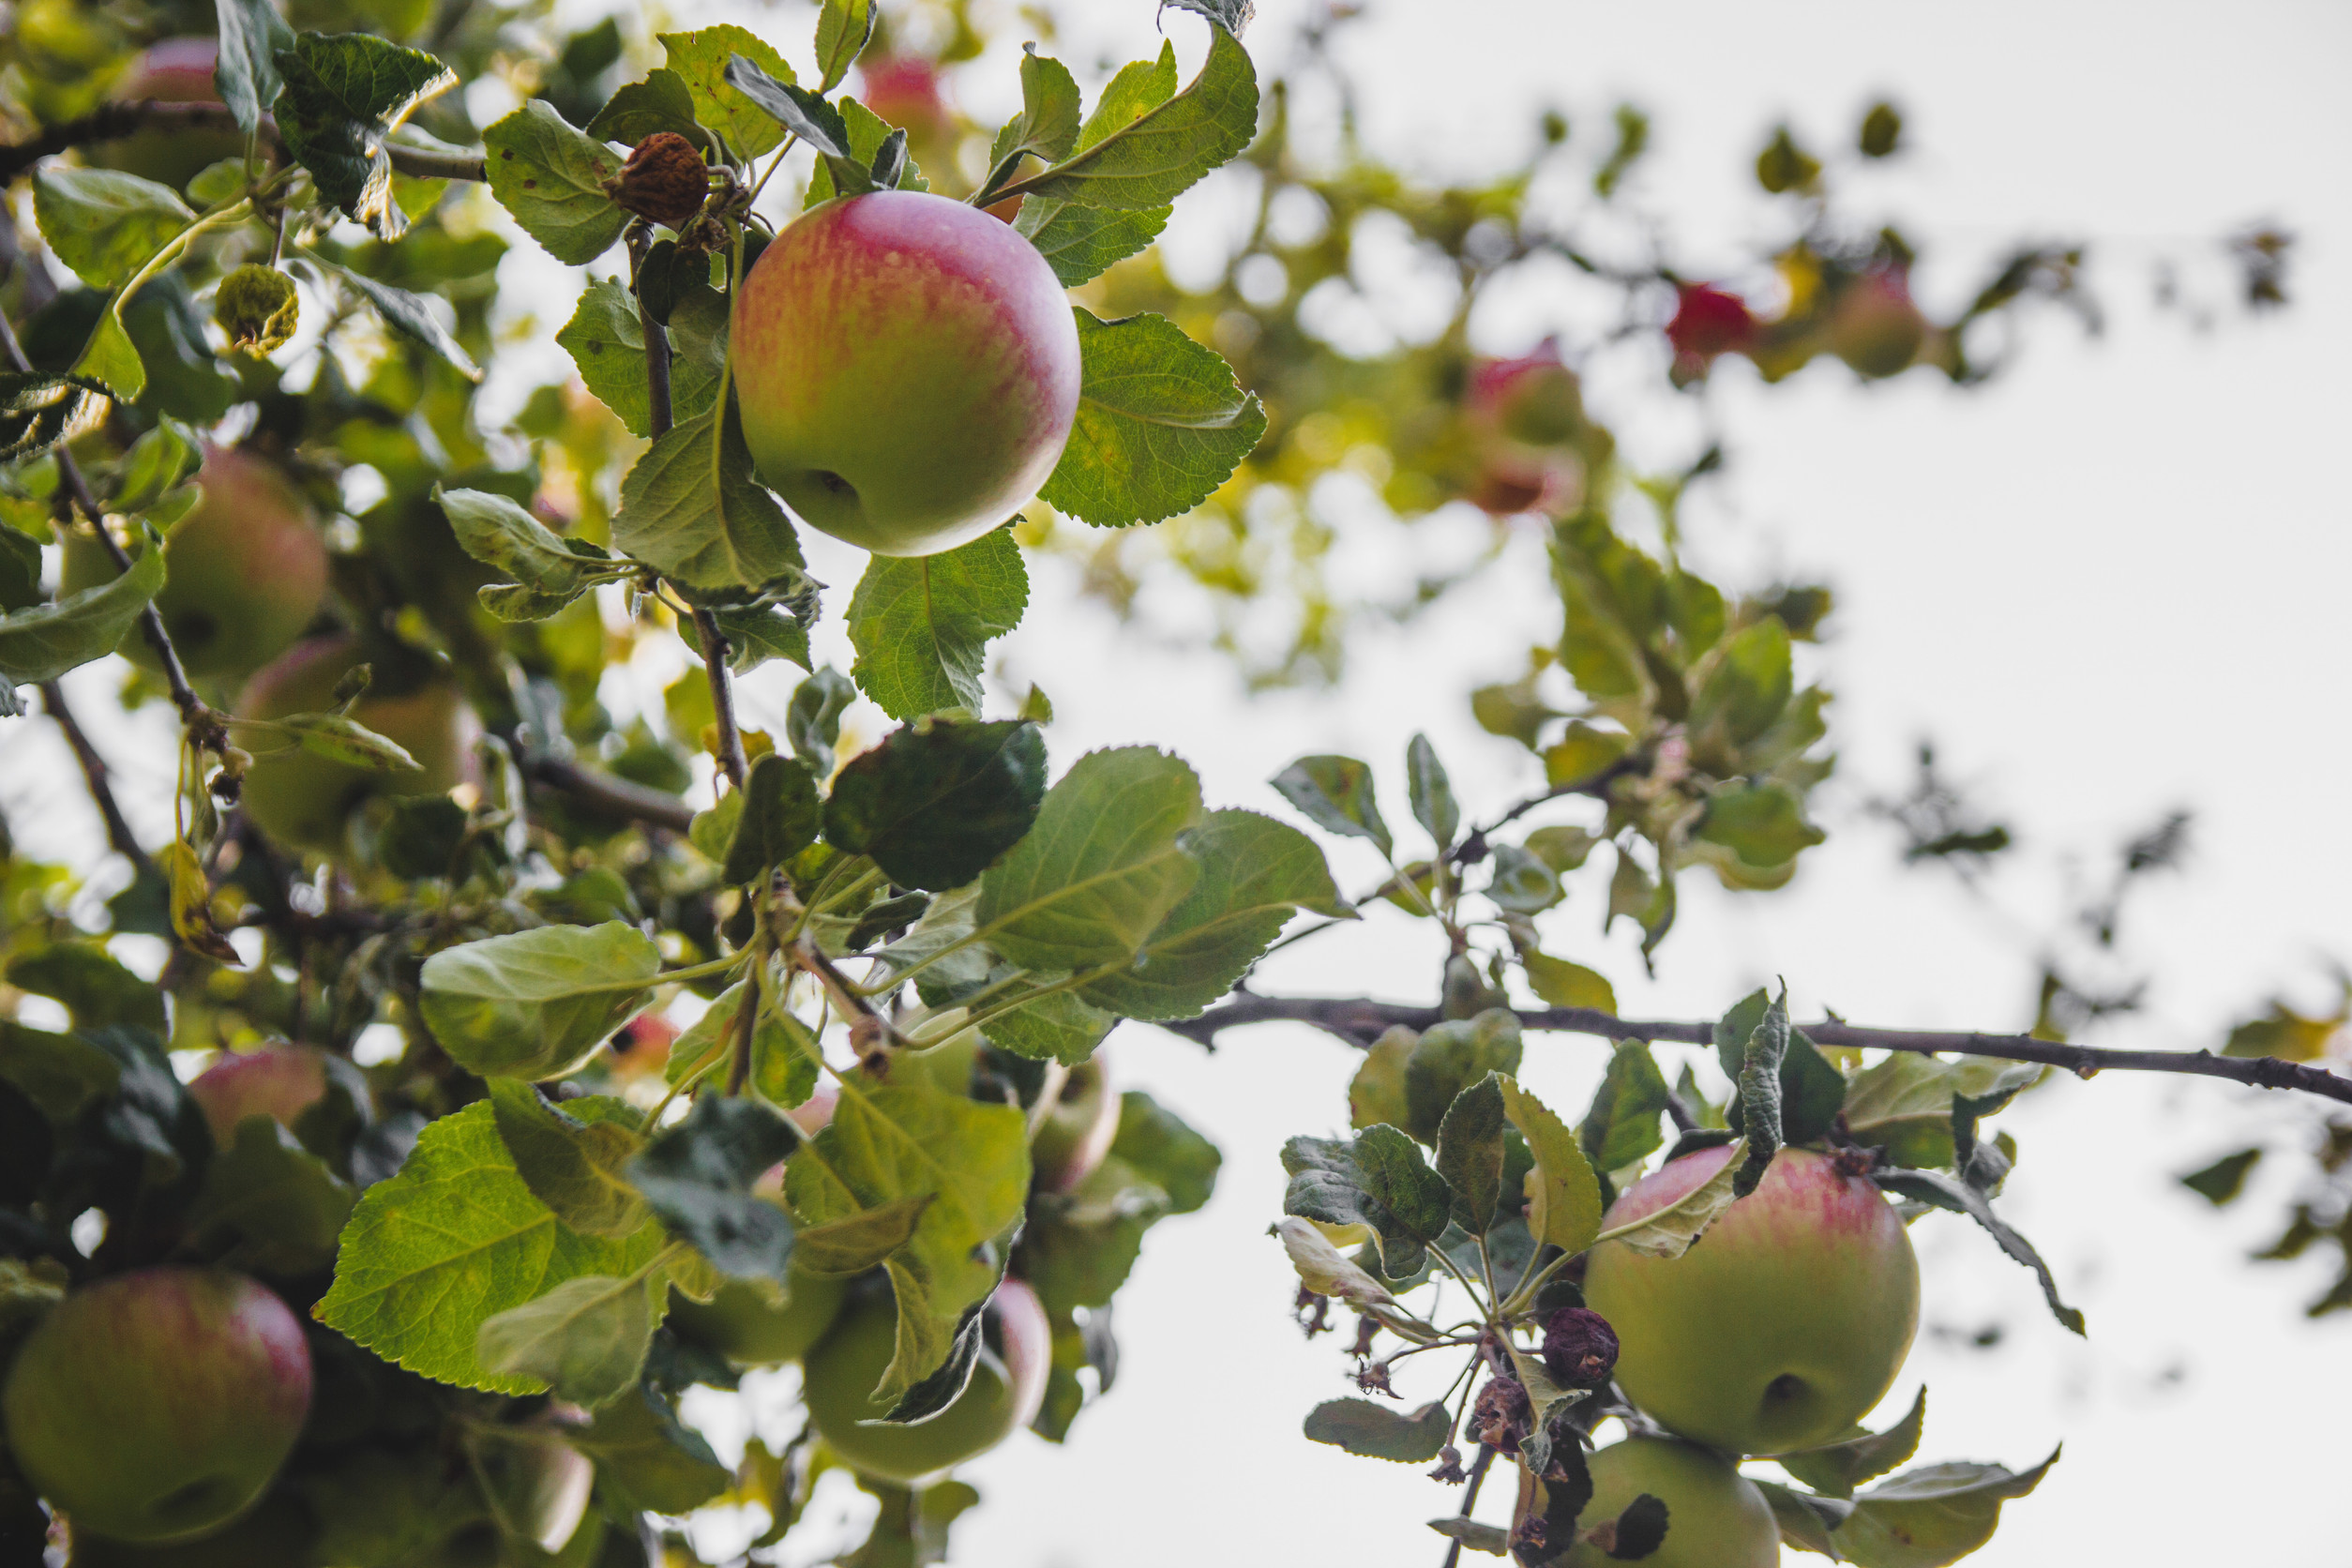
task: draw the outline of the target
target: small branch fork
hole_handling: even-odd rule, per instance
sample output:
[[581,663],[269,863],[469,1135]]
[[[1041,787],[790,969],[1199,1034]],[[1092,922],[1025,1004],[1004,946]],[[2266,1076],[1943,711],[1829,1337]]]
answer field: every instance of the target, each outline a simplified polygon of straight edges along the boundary
[[[1811,1039],[1823,1046],[1895,1050],[1924,1054],[1952,1052],[2058,1066],[2086,1078],[2106,1070],[2154,1072],[2209,1077],[2262,1088],[2302,1091],[2352,1106],[2352,1080],[2322,1068],[2271,1058],[2235,1058],[2197,1052],[2106,1049],[2049,1041],[2028,1035],[1878,1029],[1832,1019],[1799,1025]],[[1441,1009],[1338,997],[1272,997],[1242,992],[1199,1018],[1156,1026],[1209,1047],[1224,1030],[1274,1021],[1307,1022],[1363,1048],[1392,1026],[1426,1030],[1441,1020]],[[1515,1009],[1523,1029],[1595,1035],[1606,1039],[1711,1044],[1713,1023],[1622,1019],[1594,1008]]]
[[[182,130],[239,130],[232,112],[223,104],[136,100],[105,105],[86,115],[45,128],[37,137],[0,147],[0,183],[11,181],[42,159],[78,147],[120,140],[150,128]],[[411,177],[483,181],[487,178],[485,156],[419,149],[386,141],[384,146],[395,170]],[[279,143],[279,131],[271,116],[262,115],[258,128],[259,140],[273,146]]]

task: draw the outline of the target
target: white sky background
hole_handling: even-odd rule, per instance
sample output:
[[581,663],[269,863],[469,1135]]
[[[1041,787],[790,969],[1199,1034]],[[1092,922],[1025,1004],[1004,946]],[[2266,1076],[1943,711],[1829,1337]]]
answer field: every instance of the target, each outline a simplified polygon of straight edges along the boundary
[[[2324,958],[2352,959],[2352,836],[2341,831],[2352,518],[2340,483],[2352,206],[2352,12],[2334,5],[1586,5],[1528,0],[1380,0],[1349,47],[1375,143],[1407,163],[1461,171],[1524,145],[1537,104],[1563,105],[1593,157],[1620,96],[1652,111],[1654,150],[1638,178],[1690,259],[1731,264],[1781,231],[1746,171],[1766,128],[1787,113],[1817,148],[1842,144],[1874,95],[1904,103],[1912,155],[1856,188],[1927,249],[1918,286],[1938,314],[1974,287],[1987,251],[2014,236],[2089,236],[2111,326],[2103,341],[2044,318],[2022,364],[1992,389],[1961,395],[1926,371],[1869,390],[1829,362],[1771,389],[1727,360],[1710,396],[1735,462],[1688,515],[1693,561],[1738,581],[1819,572],[1840,592],[1834,636],[1818,656],[1842,764],[1821,813],[1832,836],[1781,895],[1730,897],[1695,872],[1653,984],[1624,938],[1599,942],[1596,884],[1546,919],[1555,945],[1608,972],[1629,1015],[1699,1018],[1779,973],[1800,1010],[1889,1025],[2020,1027],[2030,1018],[2029,933],[2063,910],[2065,852],[2101,855],[2175,805],[2199,813],[2188,870],[2148,890],[2127,937],[2158,978],[2147,1015],[2099,1042],[2194,1048],[2272,987],[2325,1003]],[[1975,1561],[1990,1568],[2209,1555],[2302,1565],[2345,1562],[2339,1497],[2348,1319],[2305,1322],[2314,1270],[2242,1264],[2288,1196],[2277,1170],[2223,1216],[2169,1182],[2296,1107],[2222,1085],[2109,1078],[2043,1089],[2003,1120],[2024,1148],[2003,1202],[2092,1321],[2087,1344],[2050,1321],[2029,1277],[1956,1216],[1920,1222],[1927,1329],[1885,1412],[1932,1386],[1922,1460],[2065,1458]],[[1221,1560],[1435,1563],[1444,1545],[1420,1525],[1459,1500],[1418,1473],[1304,1442],[1297,1423],[1313,1403],[1349,1392],[1335,1338],[1303,1346],[1287,1310],[1294,1278],[1265,1228],[1280,1210],[1282,1138],[1341,1129],[1353,1052],[1303,1029],[1234,1033],[1217,1056],[1131,1024],[1108,1048],[1114,1067],[1214,1135],[1228,1163],[1214,1204],[1157,1229],[1120,1304],[1121,1382],[1058,1450],[1025,1435],[968,1470],[986,1502],[955,1529],[960,1568],[1173,1568]],[[1349,750],[1376,762],[1393,825],[1405,822],[1400,754],[1413,728],[1431,732],[1475,819],[1536,785],[1533,761],[1470,723],[1467,689],[1512,675],[1558,625],[1532,538],[1486,580],[1409,628],[1361,640],[1345,690],[1246,701],[1223,661],[1153,652],[1071,596],[1065,569],[1035,563],[1031,623],[1003,645],[1004,673],[1052,693],[1057,765],[1104,743],[1168,744],[1201,769],[1212,803],[1284,810],[1263,780],[1301,752]],[[2025,863],[1974,905],[1941,878],[1898,870],[1890,836],[1855,812],[1871,790],[1901,787],[1921,733],[2026,831]],[[2291,310],[2202,336],[2148,310],[2148,263],[2261,216],[2299,234]],[[1432,995],[1440,954],[1427,932],[1379,916],[1269,964],[1260,988]],[[0,805],[91,853],[103,842],[53,732],[25,725],[0,750]],[[1663,393],[1663,358],[1591,389],[1638,460],[1664,465],[1692,451],[1696,405]],[[136,819],[158,833],[170,753],[106,715],[111,671],[68,681],[124,775]],[[1592,1041],[1533,1039],[1524,1077],[1558,1109],[1580,1113],[1602,1056]],[[1402,579],[1464,536],[1442,522],[1343,545],[1365,580]],[[1532,288],[1479,321],[1483,347],[1513,352],[1542,336],[1564,302]],[[1144,0],[1085,0],[1085,37],[1123,59],[1153,46]],[[807,7],[675,8],[691,24],[735,14],[805,55]],[[1282,58],[1301,0],[1263,0],[1250,40],[1264,64]],[[751,718],[780,717],[790,673],[771,666],[746,684]],[[845,588],[858,563],[818,539],[816,575]],[[1007,86],[1016,32],[970,90]],[[1338,849],[1347,886],[1375,880],[1368,851]],[[1217,195],[1203,189],[1170,230],[1211,225]],[[1958,1342],[1992,1321],[2008,1331],[1991,1352]],[[1170,13],[1188,68],[1199,24]]]

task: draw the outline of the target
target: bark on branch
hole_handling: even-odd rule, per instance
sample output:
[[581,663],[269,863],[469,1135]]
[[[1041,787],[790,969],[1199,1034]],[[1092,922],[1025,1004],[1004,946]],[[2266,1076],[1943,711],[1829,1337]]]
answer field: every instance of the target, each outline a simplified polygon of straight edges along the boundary
[[[2023,1034],[1899,1030],[1865,1027],[1831,1019],[1799,1025],[1818,1045],[1933,1054],[1949,1052],[2055,1065],[2086,1078],[2106,1070],[2167,1073],[2213,1078],[2266,1089],[2296,1090],[2352,1105],[2352,1080],[2323,1068],[2272,1058],[2238,1058],[2197,1052],[2107,1049],[2056,1042]],[[1311,1024],[1363,1048],[1391,1026],[1429,1029],[1442,1018],[1440,1009],[1341,997],[1272,997],[1241,991],[1198,1018],[1160,1023],[1158,1027],[1210,1047],[1224,1030],[1268,1022],[1293,1021]],[[1525,1030],[1591,1034],[1607,1039],[1711,1044],[1713,1023],[1625,1019],[1591,1008],[1514,1009]]]

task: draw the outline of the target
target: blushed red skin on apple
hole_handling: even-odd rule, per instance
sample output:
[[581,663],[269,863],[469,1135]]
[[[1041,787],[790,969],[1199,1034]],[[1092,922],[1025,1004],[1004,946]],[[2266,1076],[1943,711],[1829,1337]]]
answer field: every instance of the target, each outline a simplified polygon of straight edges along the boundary
[[913,55],[887,55],[861,63],[859,100],[890,125],[906,128],[914,136],[936,136],[947,128],[948,119],[939,68],[931,61]]
[[1677,371],[1686,376],[1702,375],[1712,359],[1726,353],[1745,353],[1755,342],[1758,325],[1742,298],[1705,283],[1678,285],[1677,309],[1664,330],[1675,354]]
[[1000,1283],[994,1296],[1003,1356],[1011,1380],[1011,1402],[1017,1416],[1012,1425],[1016,1429],[1027,1426],[1037,1418],[1047,1393],[1052,1362],[1051,1325],[1039,1297],[1028,1282],[1009,1276]]
[[1117,1136],[1123,1102],[1113,1089],[1099,1055],[1072,1071],[1056,1106],[1032,1141],[1032,1159],[1039,1185],[1046,1191],[1067,1194],[1075,1189],[1101,1166]]
[[115,1275],[73,1292],[37,1326],[18,1352],[3,1395],[9,1449],[38,1492],[83,1529],[117,1540],[149,1544],[188,1538],[225,1524],[259,1498],[293,1449],[309,1411],[312,1366],[301,1322],[279,1297],[250,1278],[219,1270],[161,1267]]
[[[130,136],[92,145],[86,155],[98,166],[128,172],[178,188],[207,165],[243,154],[245,138],[234,128],[203,128],[179,126],[143,128]],[[172,103],[219,103],[215,74],[218,53],[217,40],[207,36],[166,38],[145,49],[116,83],[110,96],[118,102],[149,100]]]
[[[1875,1184],[1841,1173],[1828,1155],[1787,1148],[1777,1154],[1756,1193],[1732,1204],[1688,1252],[1674,1260],[1644,1257],[1614,1242],[1595,1248],[1587,1266],[1585,1303],[1608,1319],[1621,1340],[1615,1381],[1633,1402],[1673,1431],[1730,1452],[1761,1455],[1794,1452],[1835,1440],[1879,1401],[1897,1374],[1916,1332],[1919,1296],[1916,1259],[1897,1215]],[[1687,1155],[1640,1182],[1609,1210],[1605,1227],[1625,1226],[1678,1201],[1716,1174],[1732,1155],[1728,1145]]]
[[281,1046],[225,1055],[187,1085],[188,1094],[202,1108],[219,1149],[234,1145],[237,1124],[249,1115],[268,1116],[288,1127],[326,1092],[326,1071],[323,1054],[311,1047]]
[[918,191],[882,191],[824,204],[792,224],[759,257],[733,307],[731,340],[745,437],[762,478],[812,527],[882,555],[918,556],[953,549],[1000,526],[1033,498],[1058,463],[1076,419],[1081,369],[1076,326],[1061,284],[1035,248],[1006,225],[965,204]]

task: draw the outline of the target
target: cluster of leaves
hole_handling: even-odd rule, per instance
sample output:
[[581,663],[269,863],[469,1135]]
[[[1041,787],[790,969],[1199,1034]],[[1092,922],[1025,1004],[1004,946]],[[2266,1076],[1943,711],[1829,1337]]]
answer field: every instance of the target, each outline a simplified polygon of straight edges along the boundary
[[[1446,1456],[1439,1479],[1462,1479],[1452,1451],[1482,1365],[1524,1391],[1530,1410],[1506,1440],[1473,1426],[1472,1435],[1515,1458],[1527,1476],[1512,1530],[1446,1519],[1437,1529],[1481,1550],[1549,1561],[1597,1529],[1631,1546],[1627,1518],[1581,1518],[1592,1493],[1583,1456],[1601,1420],[1636,1414],[1606,1381],[1578,1380],[1546,1356],[1545,1320],[1561,1307],[1581,1306],[1574,1264],[1604,1241],[1660,1258],[1680,1257],[1733,1204],[1753,1191],[1779,1149],[1802,1146],[1837,1152],[1912,1214],[1941,1208],[1974,1217],[2012,1258],[2037,1273],[2058,1319],[2080,1334],[2082,1316],[2063,1304],[2041,1259],[1990,1207],[2013,1162],[2005,1141],[1979,1138],[1979,1125],[2041,1074],[2031,1065],[1895,1053],[1875,1063],[1837,1062],[1789,1023],[1785,1002],[1756,991],[1715,1025],[1712,1049],[1734,1092],[1724,1105],[1706,1099],[1689,1068],[1670,1090],[1646,1041],[1621,1041],[1586,1116],[1573,1128],[1515,1081],[1523,1050],[1517,1015],[1499,1006],[1418,1032],[1396,1027],[1373,1045],[1349,1089],[1351,1138],[1293,1138],[1282,1156],[1290,1179],[1277,1231],[1301,1276],[1304,1297],[1340,1300],[1359,1313],[1359,1383],[1391,1396],[1389,1365],[1404,1357],[1454,1348],[1464,1353],[1460,1401],[1449,1411],[1446,1397],[1410,1410],[1362,1398],[1329,1401],[1307,1417],[1306,1436],[1366,1456],[1418,1464]],[[1924,1393],[1907,1420],[1886,1434],[1858,1431],[1828,1446],[1774,1461],[1813,1491],[1765,1484],[1787,1545],[1877,1568],[1925,1568],[1955,1561],[1991,1539],[2003,1501],[2032,1490],[2049,1465],[2018,1474],[1997,1465],[1942,1464],[1912,1470],[1858,1496],[1855,1488],[1911,1458],[1924,1421]],[[1737,1151],[1713,1176],[1671,1204],[1604,1230],[1607,1205],[1664,1147],[1667,1116],[1681,1129],[1666,1159],[1728,1143]],[[1470,1297],[1473,1317],[1442,1325],[1416,1313],[1411,1293],[1442,1278]],[[1374,1360],[1381,1333],[1405,1341],[1398,1352]]]

